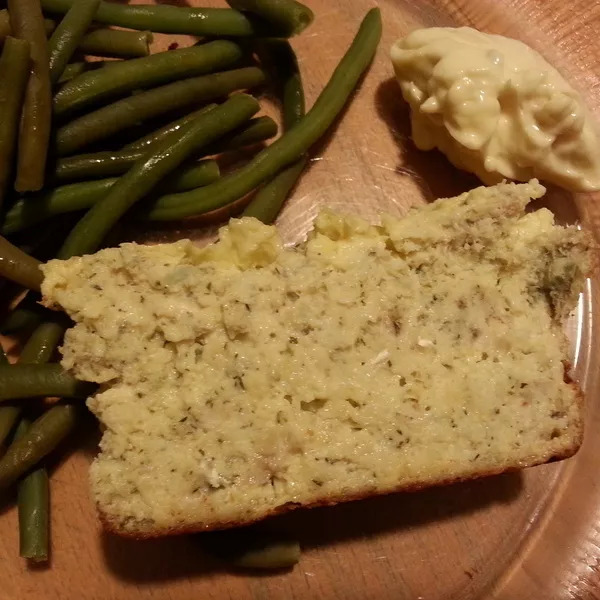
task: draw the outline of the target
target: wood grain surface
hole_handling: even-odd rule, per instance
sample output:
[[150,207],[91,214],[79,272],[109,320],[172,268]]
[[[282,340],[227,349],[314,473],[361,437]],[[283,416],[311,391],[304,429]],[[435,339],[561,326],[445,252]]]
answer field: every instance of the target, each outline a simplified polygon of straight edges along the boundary
[[[569,326],[575,373],[587,393],[586,439],[583,448],[574,459],[503,476],[411,494],[399,494],[330,508],[301,511],[275,520],[274,526],[298,536],[304,549],[301,562],[291,571],[260,575],[229,571],[204,554],[200,537],[184,537],[144,542],[127,541],[101,532],[88,491],[87,468],[95,452],[99,434],[91,418],[52,470],[52,561],[47,567],[32,568],[19,558],[16,513],[9,498],[0,513],[0,599],[213,600],[321,599],[334,600],[457,600],[481,598],[504,600],[559,600],[600,598],[600,420],[597,281],[591,281]],[[278,222],[288,242],[302,238],[319,208],[325,206],[375,219],[382,212],[404,214],[410,206],[461,192],[477,184],[474,178],[457,172],[439,154],[417,152],[409,141],[407,112],[393,78],[387,52],[395,39],[420,26],[465,25],[518,38],[536,48],[579,89],[600,121],[600,1],[586,0],[380,0],[385,30],[376,60],[349,107],[324,141],[313,149],[311,164]],[[352,38],[365,11],[373,5],[372,0],[306,0],[317,16],[314,25],[295,41],[310,106]],[[575,222],[600,233],[600,195],[572,195],[551,187],[543,203],[554,211],[560,222]],[[214,235],[214,224],[199,224],[143,233],[151,241],[189,236],[205,241]],[[165,37],[156,41],[164,48]]]

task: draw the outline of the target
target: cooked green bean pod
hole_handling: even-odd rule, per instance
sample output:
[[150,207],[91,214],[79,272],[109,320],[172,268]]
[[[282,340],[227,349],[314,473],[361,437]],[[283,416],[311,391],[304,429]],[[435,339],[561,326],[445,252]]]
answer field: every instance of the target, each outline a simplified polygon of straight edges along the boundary
[[[54,177],[59,181],[118,175],[125,172],[148,151],[150,144],[144,148],[118,151],[114,152],[109,151],[77,155],[60,159],[57,163]],[[277,132],[277,124],[268,116],[252,119],[240,129],[231,133],[200,151],[201,155],[210,155],[241,148],[245,146],[260,142],[274,136]],[[181,126],[173,127],[173,131],[181,131]],[[157,142],[165,138],[162,134],[157,137]],[[6,217],[10,218],[12,208]],[[196,115],[203,114],[199,110]]]
[[163,179],[152,192],[158,194],[165,193],[165,190],[172,190],[176,189],[181,191],[193,189],[207,185],[217,180],[220,176],[220,171],[218,163],[214,160],[203,160],[180,168],[176,171]]
[[[3,234],[10,234],[32,226],[55,215],[87,209],[105,197],[108,192],[116,182],[117,178],[111,178],[93,181],[89,181],[65,185],[46,192],[41,192],[32,197],[18,200],[6,214],[2,229]],[[180,169],[175,173],[169,175],[152,193],[163,193],[177,191],[184,191],[207,185],[219,178],[219,167],[216,161],[210,160],[205,160]]]
[[[7,9],[0,9],[0,45],[2,45],[8,36],[13,36],[12,29],[10,24],[10,20],[9,13]],[[55,21],[46,18],[44,21],[44,27],[45,33],[47,37],[51,35],[54,30],[56,26]]]
[[1,207],[13,175],[14,159],[16,153],[18,134],[18,127],[24,95],[29,75],[29,42],[8,36],[5,42],[0,61],[0,205]]
[[[19,358],[19,364],[42,364],[48,362],[51,358],[63,335],[65,327],[57,321],[49,321],[38,326],[34,331],[23,348]],[[0,407],[0,446],[3,444],[21,414],[21,406],[17,405],[4,405]],[[0,365],[8,365],[8,361],[2,351],[1,355]]]
[[59,364],[43,364],[39,365],[27,364],[16,364],[14,365],[0,365],[0,401],[49,396],[81,398],[85,398],[95,390],[95,386],[84,382],[79,381],[62,369]]
[[[4,43],[5,39],[9,36],[13,36],[11,27],[9,14],[7,9],[0,9],[0,45]],[[44,19],[44,29],[47,36],[51,35],[54,30],[56,25],[54,21],[50,19]]]
[[55,321],[50,321],[40,324],[31,335],[22,350],[19,359],[19,364],[43,364],[50,361],[55,351],[63,336],[66,325],[58,315]]
[[182,127],[193,121],[196,117],[217,106],[214,102],[195,111],[188,113],[181,117],[148,134],[125,145],[122,150],[126,152],[130,150],[143,150],[148,148],[152,145],[168,136],[173,132],[181,130]]
[[77,0],[70,8],[53,33],[48,43],[50,74],[51,83],[57,83],[69,61],[84,37],[93,20],[93,19],[101,0]]
[[142,158],[146,150],[118,151],[103,151],[85,154],[80,154],[62,158],[57,161],[55,173],[54,173],[56,181],[62,181],[83,180],[124,174],[138,159]]
[[31,70],[26,89],[19,133],[17,170],[14,188],[19,192],[36,191],[43,187],[51,123],[51,88],[46,35],[39,0],[8,0],[11,29],[16,37],[27,40],[30,46]]
[[[295,53],[288,42],[284,40],[269,40],[264,42],[263,50],[269,53],[275,61],[275,78],[279,85],[282,102],[284,126],[286,130],[291,129],[301,120],[305,113],[305,101],[301,78]],[[243,212],[243,216],[252,216],[268,224],[274,222],[283,204],[306,166],[307,159],[304,155],[300,160],[283,170],[259,190]]]
[[149,150],[146,156],[137,161],[129,171],[117,181],[105,198],[93,206],[77,224],[65,241],[58,254],[58,258],[64,258],[96,251],[108,231],[132,205],[149,193],[154,186],[192,154],[248,119],[259,110],[258,102],[250,96],[243,94],[236,94],[223,104],[201,115],[179,132],[176,132]]
[[35,294],[30,294],[20,302],[17,307],[10,311],[0,324],[0,334],[5,335],[9,335],[17,333],[25,333],[33,331],[41,322],[52,314],[49,310],[39,305],[33,298]]
[[34,258],[26,254],[2,237],[0,237],[0,275],[8,279],[33,290],[39,290],[40,285],[43,278],[42,272],[39,268],[40,262]]
[[75,406],[67,404],[57,404],[45,412],[37,419],[31,425],[21,437],[12,443],[5,454],[0,460],[0,489],[5,489],[14,483],[55,449],[58,444],[65,438],[75,425],[78,410]]
[[273,137],[277,134],[277,125],[275,121],[267,116],[253,118],[244,126],[232,132],[216,142],[208,146],[205,150],[206,155],[218,154],[233,150],[237,150],[269,139]]
[[[28,474],[19,482],[17,495],[20,547],[20,556],[36,562],[43,562],[48,560],[49,550],[49,481],[46,469],[41,467]],[[15,433],[15,442],[22,438],[30,428],[31,424],[27,419],[22,419]]]
[[241,58],[243,52],[237,44],[226,40],[217,40],[202,45],[162,52],[145,57],[116,62],[110,67],[87,72],[68,82],[59,90],[54,99],[54,113],[59,116],[84,108],[92,104],[97,104],[120,95],[124,95],[132,91],[150,87],[176,80],[216,71],[230,66]]
[[[12,431],[20,415],[21,411],[19,406],[5,405],[0,407],[0,454],[2,453],[5,442]],[[0,346],[0,365],[8,365],[9,363],[4,351]]]
[[273,179],[262,186],[258,191],[252,200],[243,211],[242,215],[256,218],[266,224],[270,224],[274,222],[290,192],[294,187],[305,168],[307,163],[307,158],[303,157],[298,161],[277,174]]
[[276,31],[280,32],[280,37],[289,37],[301,33],[314,19],[314,14],[311,9],[295,0],[227,0],[227,3],[233,8],[242,11],[251,13],[263,19],[273,27]]
[[0,406],[0,453],[1,455],[6,441],[13,430],[21,414],[21,409],[19,406],[11,405],[7,405],[3,406]]
[[255,66],[246,68],[206,75],[177,82],[139,93],[87,114],[66,124],[58,130],[56,138],[56,147],[59,155],[64,156],[72,153],[85,146],[124,131],[149,119],[193,103],[206,102],[226,95],[233,91],[254,87],[264,82],[264,73]]
[[259,547],[248,549],[232,559],[232,563],[236,566],[244,568],[259,569],[278,569],[289,568],[298,563],[301,553],[299,541],[290,540],[270,543],[265,542]]
[[301,550],[298,542],[283,535],[265,531],[258,527],[252,527],[211,532],[202,535],[203,545],[210,553],[230,564],[237,567],[243,568],[268,570],[290,568],[299,561]]
[[86,69],[87,63],[83,61],[67,64],[57,83],[60,84],[64,83],[83,73]]
[[[95,18],[96,22],[140,30],[147,30],[159,33],[185,34],[203,37],[230,37],[271,35],[279,38],[283,33],[253,20],[236,10],[217,8],[202,8],[143,4],[127,5],[108,2],[102,2]],[[44,10],[53,13],[65,13],[75,0],[41,0]]]
[[341,110],[374,56],[381,34],[381,17],[379,9],[374,8],[367,13],[352,44],[335,70],[330,80],[307,115],[294,127],[238,170],[210,185],[200,189],[174,195],[164,196],[155,202],[154,206],[145,214],[146,218],[160,221],[177,219],[208,212],[228,204],[242,197],[295,161],[299,160],[308,150],[327,130]]
[[153,40],[153,34],[149,31],[131,31],[108,29],[103,28],[92,31],[86,34],[79,45],[79,50],[86,54],[103,57],[132,58],[143,57],[149,55],[149,45]]
[[20,551],[20,556],[35,562],[47,562],[49,555],[49,534],[50,528],[49,495],[49,477],[46,469],[42,467],[33,471],[19,482],[17,498],[18,508]]
[[[122,58],[134,58],[146,56],[150,53],[149,45],[153,40],[153,35],[151,31],[131,31],[103,28],[99,28],[86,33],[76,49],[80,52],[94,56]],[[6,37],[12,35],[8,11],[4,8],[0,13],[0,45],[5,42]],[[56,26],[55,22],[49,19],[44,19],[45,34],[50,37]]]

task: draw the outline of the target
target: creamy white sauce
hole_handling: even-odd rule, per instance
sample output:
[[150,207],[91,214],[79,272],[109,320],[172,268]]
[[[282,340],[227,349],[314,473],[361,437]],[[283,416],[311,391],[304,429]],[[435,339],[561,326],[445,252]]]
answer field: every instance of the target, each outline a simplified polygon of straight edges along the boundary
[[391,59],[404,97],[411,107],[412,135],[416,146],[423,150],[439,148],[456,167],[475,173],[485,184],[493,184],[507,178],[524,181],[537,177],[575,191],[600,191],[600,143],[597,127],[579,95],[543,57],[522,42],[496,35],[482,33],[470,28],[432,28],[417,30],[395,43],[391,50]]

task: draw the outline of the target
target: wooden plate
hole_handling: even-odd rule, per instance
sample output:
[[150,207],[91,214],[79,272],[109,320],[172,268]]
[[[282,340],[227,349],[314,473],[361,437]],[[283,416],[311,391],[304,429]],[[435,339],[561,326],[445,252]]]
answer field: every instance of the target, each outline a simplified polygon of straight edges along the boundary
[[[0,518],[0,598],[10,600],[26,598],[67,599],[296,599],[383,599],[439,600],[490,598],[511,600],[600,598],[600,456],[598,385],[597,281],[590,281],[569,326],[575,372],[587,394],[586,440],[576,458],[522,472],[413,494],[401,494],[324,509],[298,512],[280,519],[278,525],[298,534],[304,549],[302,560],[292,571],[261,576],[227,572],[202,553],[196,538],[186,537],[138,543],[106,535],[100,530],[88,492],[87,467],[96,449],[97,434],[93,425],[81,432],[81,445],[57,465],[52,480],[52,563],[46,568],[30,569],[18,556],[16,511],[7,508]],[[289,242],[303,237],[320,206],[376,217],[381,211],[403,214],[411,205],[460,192],[476,184],[475,180],[456,171],[438,154],[416,152],[408,139],[407,113],[393,78],[387,52],[393,41],[416,27],[439,25],[467,25],[521,39],[543,53],[577,87],[600,117],[600,3],[596,0],[380,0],[385,32],[375,63],[349,107],[328,138],[314,149],[312,163],[278,222]],[[307,0],[316,13],[316,23],[293,43],[300,58],[310,106],[350,41],[365,11],[373,4],[368,0]],[[599,195],[573,195],[551,188],[545,201],[561,222],[578,222],[597,233],[600,225]],[[214,230],[206,226],[151,234],[154,240],[189,235],[199,239],[210,238]]]

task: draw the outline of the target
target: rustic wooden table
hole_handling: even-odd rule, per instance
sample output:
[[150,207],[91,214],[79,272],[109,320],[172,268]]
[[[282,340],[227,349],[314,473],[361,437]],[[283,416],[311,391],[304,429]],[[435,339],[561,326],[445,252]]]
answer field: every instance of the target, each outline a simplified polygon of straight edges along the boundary
[[[329,508],[298,512],[280,519],[278,526],[298,534],[304,549],[302,560],[292,571],[260,576],[229,572],[202,553],[197,538],[185,537],[144,542],[127,541],[101,532],[87,487],[87,469],[99,438],[91,421],[52,475],[52,562],[46,567],[30,569],[18,555],[16,512],[8,504],[0,516],[0,599],[44,598],[48,600],[222,599],[435,600],[494,598],[505,600],[550,600],[600,598],[600,437],[600,418],[598,378],[597,281],[592,281],[569,328],[576,357],[576,374],[587,392],[587,434],[584,446],[575,459],[514,474],[412,494],[396,495]],[[483,30],[519,38],[540,51],[578,88],[600,121],[600,1],[593,0],[380,0],[385,32],[376,60],[348,109],[325,141],[312,151],[312,163],[278,222],[288,241],[299,239],[308,229],[318,208],[326,205],[340,211],[355,212],[374,219],[383,211],[402,214],[413,204],[455,194],[475,185],[475,180],[454,170],[440,155],[415,151],[408,139],[408,116],[393,78],[387,51],[394,40],[417,27],[439,25],[471,25]],[[301,64],[310,106],[348,44],[371,0],[307,0],[317,16],[314,25],[294,42]],[[600,229],[600,194],[573,196],[551,188],[545,201],[563,222],[580,222],[597,233]],[[154,240],[181,236],[208,239],[215,230],[205,226],[151,235]]]

